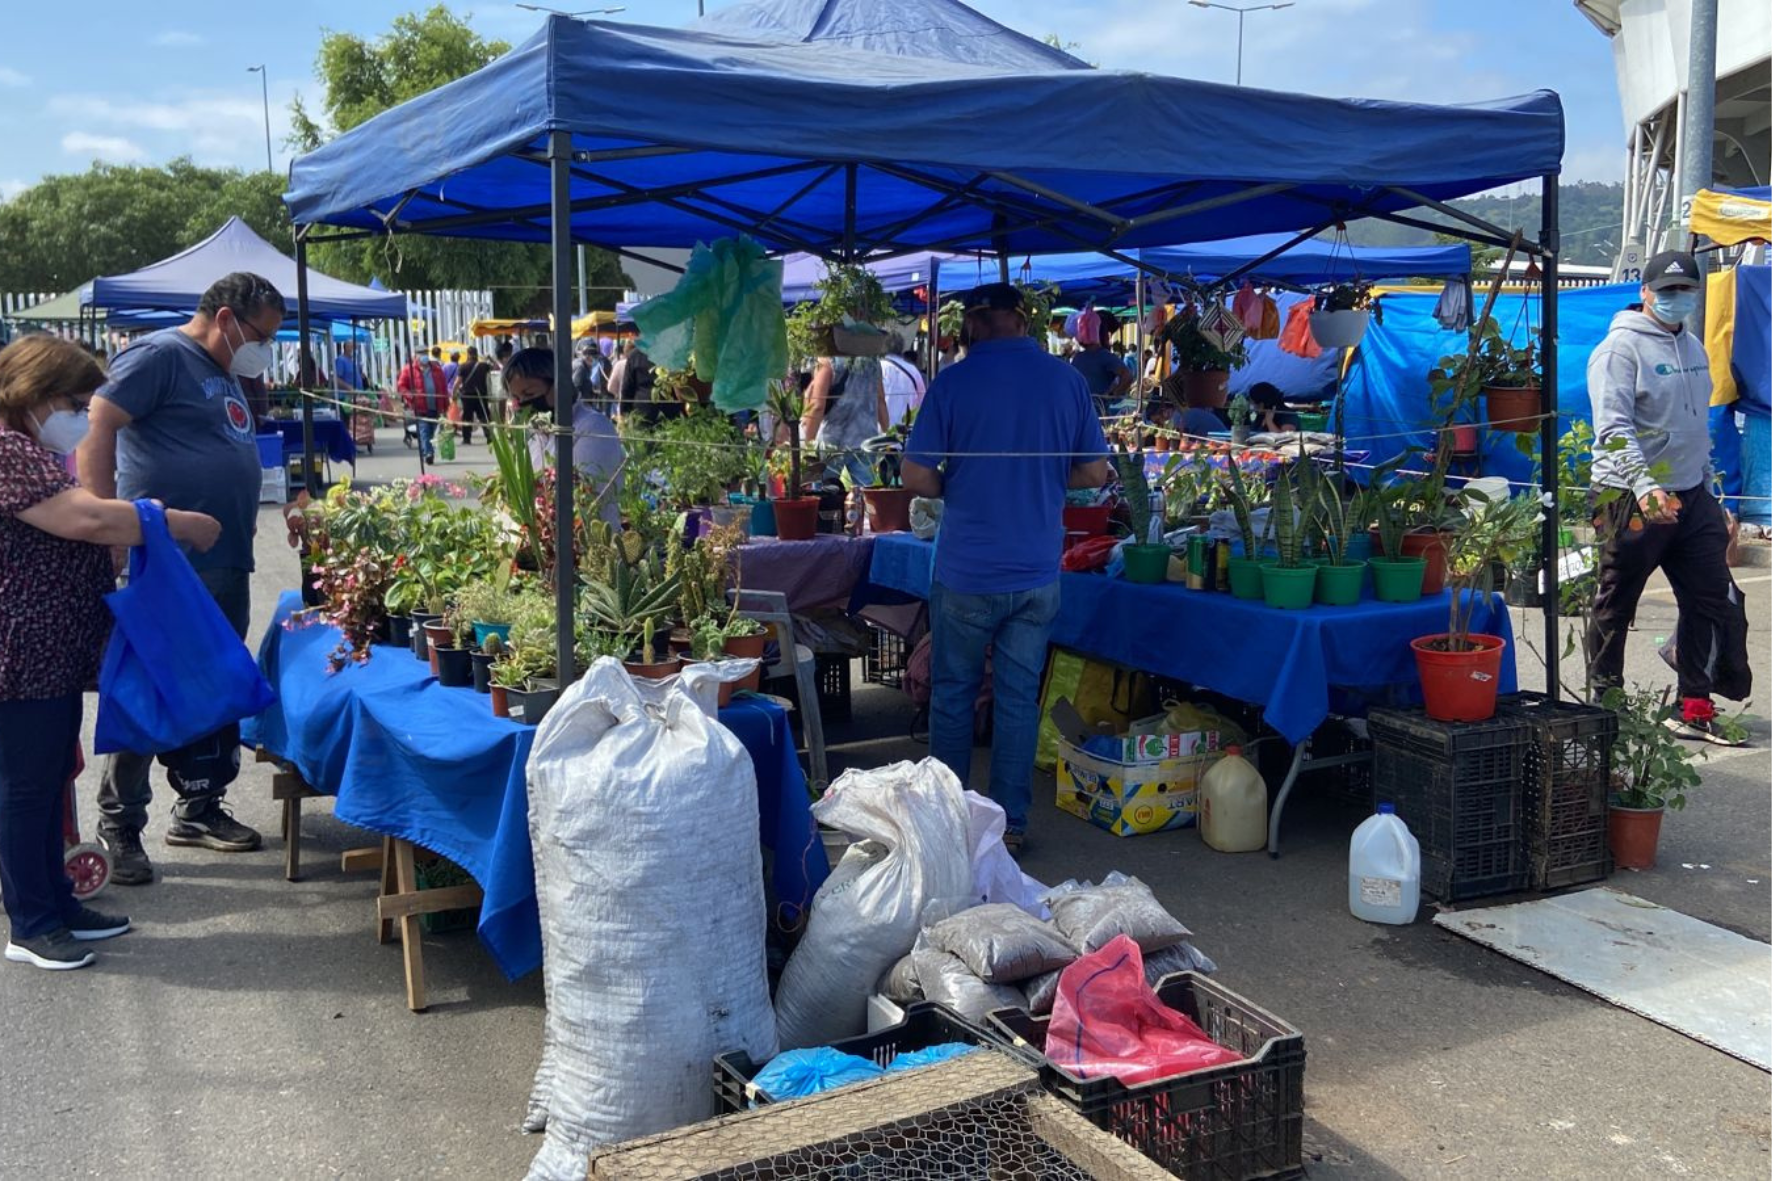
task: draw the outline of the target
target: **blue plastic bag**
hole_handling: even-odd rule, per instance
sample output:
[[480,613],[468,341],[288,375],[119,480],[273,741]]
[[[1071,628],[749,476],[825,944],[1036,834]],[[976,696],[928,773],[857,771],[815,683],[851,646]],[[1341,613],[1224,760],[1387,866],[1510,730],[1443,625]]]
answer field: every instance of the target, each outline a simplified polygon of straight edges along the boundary
[[942,1063],[976,1051],[981,1047],[952,1041],[900,1054],[885,1069],[891,1073]]
[[145,755],[173,751],[265,709],[275,700],[274,691],[261,675],[250,651],[237,635],[169,533],[162,509],[150,500],[136,501],[144,542],[131,550],[129,580],[125,587],[105,596],[115,621],[99,674],[99,695],[94,744],[96,752],[130,751]]
[[751,1086],[776,1101],[802,1098],[828,1090],[880,1077],[885,1071],[873,1062],[829,1047],[788,1050],[771,1060],[752,1080]]

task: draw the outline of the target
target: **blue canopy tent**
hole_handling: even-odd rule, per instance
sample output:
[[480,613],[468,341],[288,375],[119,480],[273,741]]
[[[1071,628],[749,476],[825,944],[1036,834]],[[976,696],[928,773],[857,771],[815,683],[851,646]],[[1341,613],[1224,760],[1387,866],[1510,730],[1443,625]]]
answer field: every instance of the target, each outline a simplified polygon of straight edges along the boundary
[[[1426,247],[1365,247],[1314,237],[1300,241],[1292,234],[1262,234],[1224,240],[1127,251],[1149,271],[1206,285],[1244,278],[1297,287],[1361,278],[1368,281],[1407,278],[1454,278],[1471,273],[1471,249],[1464,243]],[[1029,257],[1017,272],[1037,282],[1056,283],[1067,297],[1123,300],[1131,296],[1136,271],[1112,259],[1088,252]]]
[[[1082,249],[1117,251],[1308,226],[1300,241],[1339,222],[1370,215],[1506,245],[1512,233],[1443,202],[1531,176],[1544,178],[1543,227],[1525,249],[1543,260],[1547,296],[1546,370],[1555,375],[1556,180],[1565,139],[1560,101],[1550,91],[1465,107],[1328,99],[1134,73],[1071,69],[1020,72],[821,44],[750,41],[712,32],[575,20],[555,15],[534,38],[477,72],[385,112],[293,162],[287,203],[297,226],[298,263],[310,241],[416,232],[552,244],[555,323],[571,321],[573,244],[613,247],[682,246],[740,231],[775,253],[797,250],[851,259],[916,251],[990,250],[1000,256]],[[558,587],[562,664],[572,649],[572,572],[563,566]],[[571,524],[570,437],[562,437],[556,516],[563,531]],[[1087,153],[1050,133],[1053,111],[1093,129]],[[556,389],[571,396],[569,342],[556,347]],[[1433,207],[1456,224],[1434,225],[1408,210]],[[1213,135],[1176,135],[1176,128],[1203,126]]]
[[[190,315],[209,286],[230,272],[245,271],[261,275],[288,298],[296,288],[296,263],[257,234],[238,217],[232,217],[210,237],[173,256],[124,275],[96,278],[81,289],[81,303],[88,307],[175,311]],[[309,310],[312,316],[329,320],[404,318],[407,310],[404,295],[361,287],[311,271]]]
[[1090,65],[1053,46],[1011,29],[954,0],[758,0],[727,6],[690,24],[689,28],[725,36],[790,43],[834,45],[878,53],[972,64],[1003,70],[1091,69]]

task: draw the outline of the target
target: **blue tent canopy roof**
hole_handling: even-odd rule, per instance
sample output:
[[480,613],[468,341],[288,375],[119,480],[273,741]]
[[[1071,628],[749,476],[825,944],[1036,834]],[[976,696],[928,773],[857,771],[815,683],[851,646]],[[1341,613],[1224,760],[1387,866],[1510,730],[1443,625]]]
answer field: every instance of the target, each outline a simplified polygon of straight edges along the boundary
[[726,36],[793,43],[836,45],[873,52],[1018,70],[1087,69],[1092,67],[1060,49],[1010,29],[955,0],[752,0],[723,8],[688,25],[692,29]]
[[[1372,281],[1410,277],[1441,278],[1464,276],[1471,272],[1471,249],[1464,243],[1426,247],[1364,247],[1313,237],[1286,250],[1246,273],[1253,280],[1305,286],[1357,279]],[[1269,234],[1179,246],[1147,248],[1133,253],[1146,267],[1177,277],[1207,284],[1239,271],[1285,245],[1293,235]],[[1132,288],[1132,268],[1097,254],[1079,253],[1034,257],[1011,269],[1013,276],[1057,284],[1069,292],[1124,296]]]
[[[549,132],[571,133],[573,232],[581,240],[616,247],[683,246],[744,230],[773,252],[860,253],[1003,248],[1015,254],[1146,246],[1282,230],[1404,209],[1558,171],[1565,141],[1560,100],[1550,91],[1466,107],[1320,98],[1133,73],[1072,69],[1016,72],[853,49],[832,43],[792,44],[553,16],[531,40],[476,73],[389,110],[293,163],[287,202],[297,223],[535,241],[549,239]],[[1089,128],[1087,146],[1052,131],[1056,112],[1068,127]]]
[[[282,294],[293,318],[296,292],[296,266],[292,261],[235,216],[208,238],[179,253],[128,274],[94,279],[81,290],[81,303],[93,307],[177,311],[189,315],[210,285],[227,274],[245,270],[265,278]],[[329,319],[403,318],[406,314],[406,296],[395,293],[379,292],[327,276],[308,269],[309,304],[313,316]]]

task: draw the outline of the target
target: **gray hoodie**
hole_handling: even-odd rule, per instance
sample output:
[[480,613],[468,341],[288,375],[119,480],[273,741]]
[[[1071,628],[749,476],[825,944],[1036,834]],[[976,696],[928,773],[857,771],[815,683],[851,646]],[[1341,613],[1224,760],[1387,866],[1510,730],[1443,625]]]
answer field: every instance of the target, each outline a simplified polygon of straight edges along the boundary
[[1627,489],[1639,497],[1654,487],[1680,492],[1709,483],[1712,475],[1708,418],[1711,390],[1708,356],[1701,341],[1688,331],[1672,332],[1635,307],[1615,314],[1608,334],[1589,357],[1587,379],[1595,439],[1593,473],[1594,485]]

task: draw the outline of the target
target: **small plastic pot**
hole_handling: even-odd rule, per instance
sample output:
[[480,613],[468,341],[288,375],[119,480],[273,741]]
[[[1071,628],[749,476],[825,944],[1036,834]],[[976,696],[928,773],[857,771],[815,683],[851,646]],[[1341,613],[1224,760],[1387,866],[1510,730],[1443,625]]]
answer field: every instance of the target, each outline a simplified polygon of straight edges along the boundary
[[1372,557],[1369,561],[1375,597],[1379,602],[1406,603],[1418,601],[1422,596],[1422,587],[1428,561],[1422,557],[1406,557],[1393,560],[1382,557]]
[[1608,846],[1616,868],[1627,869],[1647,869],[1654,867],[1664,808],[1642,809],[1626,808],[1612,802],[1607,813]]
[[438,680],[441,685],[448,687],[469,687],[473,684],[472,651],[461,648],[433,648]]
[[910,531],[909,511],[912,493],[906,488],[867,488],[862,490],[866,506],[868,525],[871,532],[879,534]]
[[800,541],[813,539],[817,531],[820,503],[817,497],[774,500],[772,504],[775,518],[776,534],[782,541]]
[[1366,562],[1360,561],[1342,565],[1322,564],[1317,566],[1315,596],[1318,603],[1331,606],[1351,606],[1359,603],[1366,573]]
[[1293,610],[1309,608],[1313,603],[1318,568],[1309,564],[1293,567],[1283,567],[1274,562],[1260,566],[1263,588],[1263,598],[1269,608]]
[[1458,651],[1444,650],[1435,646],[1450,638],[1445,634],[1436,634],[1411,640],[1422,685],[1424,708],[1430,718],[1447,722],[1480,722],[1492,718],[1495,712],[1504,642],[1500,637],[1478,634],[1467,636],[1474,648]]
[[409,615],[389,615],[387,619],[388,629],[388,643],[395,646],[410,648],[411,644],[411,633],[412,621]]
[[1228,576],[1231,593],[1235,598],[1253,601],[1262,600],[1264,596],[1261,569],[1265,559],[1241,557],[1231,557],[1228,561]]
[[491,688],[491,669],[494,657],[483,652],[475,651],[469,653],[473,687],[477,693],[488,694]]
[[1143,584],[1159,584],[1164,582],[1167,576],[1171,550],[1169,546],[1160,544],[1126,545],[1122,550],[1127,581]]
[[472,625],[476,647],[483,647],[488,635],[498,635],[501,641],[508,642],[511,629],[510,623],[497,623],[474,621]]
[[632,677],[657,680],[675,675],[681,671],[682,663],[676,656],[671,656],[667,660],[650,663],[630,660],[622,662],[624,667]]

